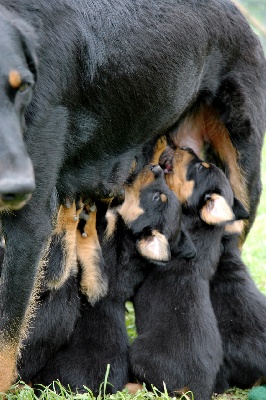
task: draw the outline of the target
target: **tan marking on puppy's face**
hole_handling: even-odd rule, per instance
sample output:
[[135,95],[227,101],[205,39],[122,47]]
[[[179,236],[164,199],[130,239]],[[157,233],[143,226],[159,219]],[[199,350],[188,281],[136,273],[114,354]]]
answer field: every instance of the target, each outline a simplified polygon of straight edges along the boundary
[[201,210],[200,213],[202,220],[211,225],[218,225],[222,223],[227,222],[234,221],[235,217],[231,207],[230,207],[225,198],[215,193],[213,193],[207,201]]
[[225,232],[229,234],[236,234],[240,235],[242,233],[244,225],[244,221],[242,220],[237,220],[231,223],[226,225],[225,228]]
[[140,191],[154,181],[155,179],[154,175],[149,166],[145,166],[141,172],[136,178],[132,184],[124,186],[125,191],[124,195],[125,199],[119,210],[119,213],[125,222],[125,223],[129,223],[135,221],[138,217],[144,213],[144,211],[140,206]]
[[210,164],[206,162],[202,162],[201,164],[206,168],[210,168]]
[[15,89],[19,88],[22,82],[22,79],[20,73],[16,70],[12,70],[9,72],[8,81],[10,86],[14,89]]
[[137,248],[140,254],[145,258],[157,261],[167,262],[171,259],[169,243],[165,236],[158,231],[153,229],[152,235],[144,238],[140,240],[137,244]]
[[169,188],[175,193],[181,204],[184,204],[193,193],[194,185],[194,181],[187,181],[186,174],[187,176],[187,169],[190,162],[194,159],[193,155],[188,152],[188,151],[177,148],[174,154],[173,164],[173,168],[172,173],[165,175],[166,182]]
[[168,200],[167,196],[163,193],[161,193],[160,196],[162,202],[166,203]]
[[96,227],[96,214],[97,210],[91,211],[89,206],[85,208],[89,211],[89,217],[84,227],[83,235],[78,229],[76,234],[77,248],[77,257],[82,269],[82,274],[80,282],[81,291],[86,295],[92,305],[107,293],[107,281],[102,277],[101,258],[101,250]]

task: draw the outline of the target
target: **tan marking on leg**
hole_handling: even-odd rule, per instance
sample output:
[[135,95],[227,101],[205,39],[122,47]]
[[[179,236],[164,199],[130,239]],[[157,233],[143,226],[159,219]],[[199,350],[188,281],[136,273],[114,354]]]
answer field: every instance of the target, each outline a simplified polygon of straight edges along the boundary
[[166,148],[167,146],[167,140],[165,136],[161,136],[157,141],[154,150],[153,156],[151,162],[153,164],[159,164],[159,160],[161,155]]
[[143,389],[143,385],[136,383],[130,383],[130,382],[125,385],[125,388],[127,388],[130,394],[136,394],[138,390],[142,390]]
[[[77,248],[77,257],[82,269],[82,275],[80,283],[81,291],[87,296],[89,301],[93,304],[106,294],[108,289],[106,280],[103,278],[100,264],[101,262],[100,256],[101,252],[101,249],[96,228],[96,207],[95,210],[90,212],[88,221],[86,223],[84,229],[86,236],[81,234],[78,229],[76,234]],[[85,207],[89,212],[89,205]]]
[[187,177],[187,169],[189,164],[194,157],[188,151],[177,148],[174,153],[173,164],[173,168],[172,173],[166,174],[165,178],[168,186],[176,195],[179,200],[181,204],[184,204],[193,193],[194,185],[194,181],[188,181],[186,175]]
[[106,215],[105,217],[107,221],[107,225],[105,233],[105,240],[106,240],[110,239],[113,235],[115,231],[116,227],[117,219],[118,216],[116,208],[115,210],[111,209],[113,210],[107,210]]
[[9,83],[12,88],[17,89],[21,85],[22,81],[20,73],[16,70],[12,70],[9,72],[8,81]]
[[48,287],[56,289],[62,286],[71,274],[77,272],[77,263],[76,240],[76,233],[79,220],[79,213],[81,212],[81,208],[77,211],[75,202],[74,201],[70,208],[61,205],[59,209],[56,226],[53,234],[58,235],[63,234],[62,246],[65,257],[65,268],[63,273],[59,281],[49,283]]
[[[14,382],[16,380],[17,376],[16,368],[16,364],[18,349],[18,344],[12,343],[6,343],[2,348],[0,351],[0,392],[6,392]],[[6,341],[2,341],[3,344]]]

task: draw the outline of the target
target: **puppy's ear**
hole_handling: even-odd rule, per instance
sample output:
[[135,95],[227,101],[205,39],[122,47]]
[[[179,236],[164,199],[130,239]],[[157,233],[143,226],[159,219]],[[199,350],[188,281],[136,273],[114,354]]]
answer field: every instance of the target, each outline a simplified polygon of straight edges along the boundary
[[216,193],[205,195],[205,203],[200,211],[200,215],[202,220],[211,225],[217,225],[236,220],[235,219],[235,215],[232,209],[227,202],[224,197]]
[[180,235],[176,241],[170,246],[171,250],[171,253],[175,256],[181,258],[189,259],[193,259],[195,257],[196,253],[196,249],[189,235],[184,227],[182,226],[181,230]]
[[242,204],[237,198],[234,198],[233,211],[235,215],[235,219],[238,220],[247,219],[249,218],[249,214],[248,212]]
[[153,230],[151,235],[147,236],[137,241],[137,249],[140,254],[145,258],[152,262],[163,263],[170,261],[171,255],[169,243],[165,236],[156,230]]

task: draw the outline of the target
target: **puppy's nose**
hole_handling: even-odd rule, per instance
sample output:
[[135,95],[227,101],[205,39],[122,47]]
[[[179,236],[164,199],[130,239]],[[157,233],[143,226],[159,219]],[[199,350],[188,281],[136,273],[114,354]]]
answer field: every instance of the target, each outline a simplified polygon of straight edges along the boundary
[[151,165],[151,167],[150,168],[153,173],[155,177],[156,178],[163,174],[163,171],[161,167],[157,164],[155,165]]

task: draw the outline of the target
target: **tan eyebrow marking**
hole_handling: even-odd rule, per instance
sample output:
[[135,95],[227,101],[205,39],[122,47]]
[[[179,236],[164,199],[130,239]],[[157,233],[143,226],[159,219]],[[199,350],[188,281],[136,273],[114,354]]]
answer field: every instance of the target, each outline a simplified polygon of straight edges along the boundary
[[16,88],[17,88],[21,85],[22,81],[21,76],[19,72],[15,70],[11,70],[9,73],[8,80],[11,87],[15,89]]
[[210,168],[210,167],[209,163],[205,162],[202,162],[202,165],[206,168]]

